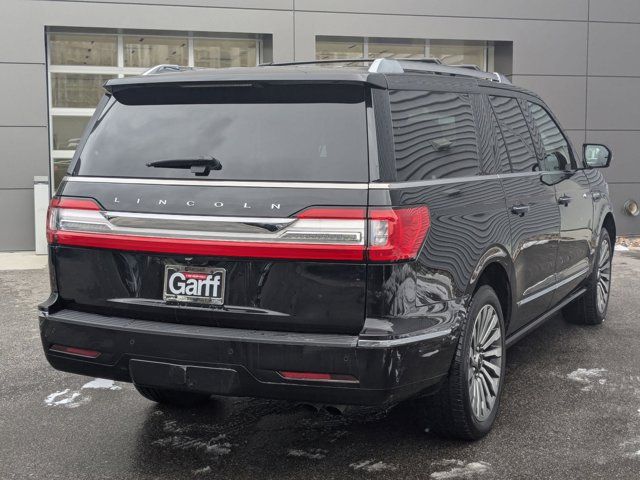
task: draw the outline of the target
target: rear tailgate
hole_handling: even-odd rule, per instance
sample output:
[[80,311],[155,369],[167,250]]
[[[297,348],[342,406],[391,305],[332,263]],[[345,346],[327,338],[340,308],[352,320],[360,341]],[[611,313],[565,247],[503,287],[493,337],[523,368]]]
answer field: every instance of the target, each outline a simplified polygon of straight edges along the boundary
[[[224,87],[198,87],[187,91],[175,86],[156,88],[153,95],[124,91],[116,98],[108,98],[96,115],[66,181],[58,191],[50,233],[59,303],[67,308],[149,320],[271,330],[358,334],[365,318],[366,267],[364,259],[368,172],[365,86],[228,85]],[[174,293],[184,287],[185,273],[197,279],[223,272],[221,300],[205,304],[172,297],[166,281],[177,271]],[[202,173],[188,168],[159,168],[147,165],[154,161],[195,159],[217,159],[223,168]]]

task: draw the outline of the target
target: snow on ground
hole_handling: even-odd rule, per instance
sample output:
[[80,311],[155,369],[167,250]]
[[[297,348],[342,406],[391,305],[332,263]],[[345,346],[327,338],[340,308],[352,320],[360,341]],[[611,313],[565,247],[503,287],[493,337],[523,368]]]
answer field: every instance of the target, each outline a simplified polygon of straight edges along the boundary
[[287,455],[293,457],[306,458],[314,460],[319,460],[325,458],[326,454],[328,453],[327,450],[319,449],[311,449],[307,450],[295,449],[289,449]]
[[194,470],[193,469],[193,474],[196,475],[206,475],[212,472],[212,470],[210,466],[207,466],[202,468]]
[[176,434],[150,442],[155,446],[165,447],[177,450],[197,450],[206,452],[216,456],[222,456],[230,453],[232,445],[228,442],[224,440],[226,435],[219,435],[207,441],[187,435],[181,434]]
[[102,389],[115,390],[119,390],[123,387],[116,385],[114,381],[100,378],[97,378],[85,384],[80,388],[85,389]]
[[476,462],[465,462],[461,460],[450,459],[436,462],[432,464],[441,467],[448,467],[448,469],[431,473],[430,477],[437,480],[458,479],[470,479],[488,472],[491,468],[491,464],[482,461]]
[[383,463],[385,462],[372,460],[367,460],[355,462],[349,465],[351,468],[357,471],[374,472],[389,471],[393,471],[397,470],[397,466],[390,464]]
[[48,406],[74,408],[90,401],[90,397],[82,396],[78,391],[70,391],[70,389],[66,389],[61,391],[55,392],[49,395],[43,402]]
[[44,401],[45,405],[50,406],[58,407],[75,408],[91,401],[91,396],[82,393],[82,390],[93,389],[116,390],[121,390],[122,387],[116,385],[113,380],[109,380],[97,378],[85,384],[78,390],[67,389],[55,392],[46,397]]
[[589,391],[593,389],[593,382],[597,380],[598,384],[603,385],[606,383],[606,379],[601,378],[608,370],[601,368],[584,369],[586,368],[579,368],[566,375],[570,380],[586,385],[580,390],[585,391]]
[[621,245],[617,245],[614,247],[615,251],[629,251],[629,248],[627,246]]

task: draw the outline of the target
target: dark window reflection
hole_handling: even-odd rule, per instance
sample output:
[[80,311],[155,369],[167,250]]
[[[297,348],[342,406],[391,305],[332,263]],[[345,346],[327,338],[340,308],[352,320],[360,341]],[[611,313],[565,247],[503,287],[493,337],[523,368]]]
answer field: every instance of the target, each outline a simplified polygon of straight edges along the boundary
[[469,96],[455,93],[438,93],[419,91],[391,91],[390,95],[398,181],[421,180],[478,175],[479,171],[476,131]]
[[501,128],[514,172],[525,172],[534,171],[539,168],[530,133],[524,116],[516,99],[512,98],[491,96],[490,99],[500,124]]

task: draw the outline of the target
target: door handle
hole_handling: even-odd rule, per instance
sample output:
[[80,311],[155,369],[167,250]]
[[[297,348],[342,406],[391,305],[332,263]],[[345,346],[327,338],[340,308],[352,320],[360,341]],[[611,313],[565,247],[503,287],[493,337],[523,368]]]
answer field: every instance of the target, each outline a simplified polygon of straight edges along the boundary
[[517,205],[513,205],[511,208],[511,213],[518,215],[518,216],[522,217],[530,210],[530,206],[528,205],[521,204]]
[[558,203],[565,206],[568,206],[572,199],[571,197],[566,195],[562,195],[562,196],[558,198]]
[[602,197],[602,193],[598,191],[594,191],[593,193],[592,191],[592,197],[594,201],[597,201],[601,199]]

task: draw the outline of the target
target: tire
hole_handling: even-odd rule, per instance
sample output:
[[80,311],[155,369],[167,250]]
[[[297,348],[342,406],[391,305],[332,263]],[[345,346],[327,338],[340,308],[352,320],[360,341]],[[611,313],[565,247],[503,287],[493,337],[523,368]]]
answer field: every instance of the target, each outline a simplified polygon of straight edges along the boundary
[[612,243],[608,231],[603,228],[600,233],[598,245],[596,252],[594,266],[592,271],[586,283],[586,292],[578,299],[573,302],[563,309],[563,315],[566,320],[574,324],[589,325],[599,325],[605,320],[607,311],[611,284],[611,277],[612,267],[611,263],[613,252]]
[[[482,438],[491,430],[499,409],[500,397],[502,392],[506,360],[504,343],[505,337],[504,321],[499,300],[494,290],[489,285],[482,285],[472,297],[468,315],[461,327],[461,332],[449,374],[438,392],[433,396],[422,399],[425,405],[426,420],[432,431],[441,437],[468,440],[476,440]],[[488,326],[484,336],[485,342],[480,344],[480,350],[476,348],[476,338],[483,325]],[[480,401],[484,395],[485,403]],[[491,368],[485,365],[490,362]],[[498,335],[495,340],[489,341]]]
[[161,404],[184,408],[193,407],[205,404],[209,401],[210,395],[201,393],[191,392],[172,390],[142,386],[135,384],[133,385],[141,395],[147,399]]

